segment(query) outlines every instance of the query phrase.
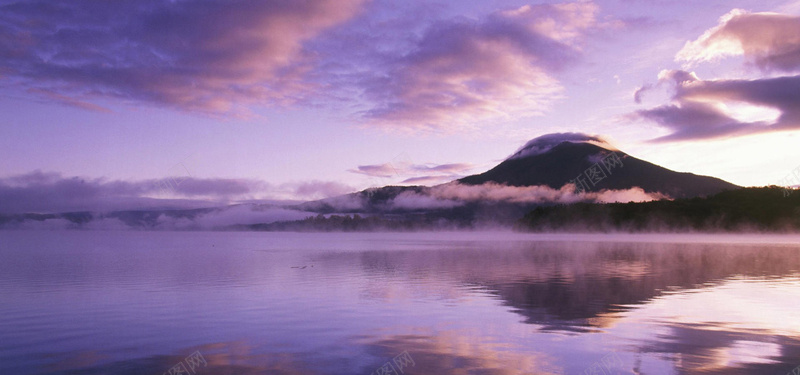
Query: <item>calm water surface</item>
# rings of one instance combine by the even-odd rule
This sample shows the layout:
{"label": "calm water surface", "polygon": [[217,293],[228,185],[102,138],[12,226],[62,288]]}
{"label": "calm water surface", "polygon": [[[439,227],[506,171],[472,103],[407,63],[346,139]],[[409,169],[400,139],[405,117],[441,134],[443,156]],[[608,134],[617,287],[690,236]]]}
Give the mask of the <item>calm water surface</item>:
{"label": "calm water surface", "polygon": [[293,233],[9,231],[0,233],[0,374],[400,374],[786,374],[800,364],[800,245],[797,237],[698,236],[574,236],[467,233],[388,234],[297,234]]}

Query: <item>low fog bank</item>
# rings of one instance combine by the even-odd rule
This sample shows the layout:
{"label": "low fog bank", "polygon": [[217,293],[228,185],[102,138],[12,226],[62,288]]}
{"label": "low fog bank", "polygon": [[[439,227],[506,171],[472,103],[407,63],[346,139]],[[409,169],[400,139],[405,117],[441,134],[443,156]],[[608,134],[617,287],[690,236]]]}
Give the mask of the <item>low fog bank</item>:
{"label": "low fog bank", "polygon": [[637,203],[593,204],[579,203],[571,205],[540,206],[527,213],[515,228],[522,231],[541,232],[595,232],[612,233],[616,232],[701,233],[800,233],[800,191],[791,191],[780,187],[772,186],[759,188],[746,188],[727,191],[705,198],[680,199],[671,201],[665,200]]}
{"label": "low fog bank", "polygon": [[51,214],[70,212],[116,212],[121,211],[188,210],[244,204],[279,206],[295,205],[307,200],[336,196],[353,191],[351,187],[335,183],[315,180],[303,182],[275,185],[259,180],[227,178],[197,178],[190,176],[184,167],[169,172],[183,172],[160,179],[138,180],[111,180],[100,178],[69,177],[55,172],[34,171],[30,173],[0,178],[0,214],[19,215],[32,213]]}
{"label": "low fog bank", "polygon": [[280,221],[300,220],[316,214],[282,207],[250,204],[245,204],[219,208],[208,208],[184,210],[121,211],[106,213],[83,212],[56,214],[29,214],[0,216],[0,229],[51,229],[117,230],[141,229],[150,230],[220,230],[236,225],[247,225]]}
{"label": "low fog bank", "polygon": [[223,207],[176,210],[152,210],[130,211],[0,215],[0,229],[169,230],[237,230],[318,232],[453,231],[509,231],[549,233],[800,233],[800,192],[789,194],[779,187],[749,188],[724,192],[708,198],[665,200],[662,195],[647,193],[638,188],[575,193],[570,184],[560,189],[544,187],[511,187],[497,184],[469,185],[452,183],[433,187],[409,186],[390,186],[318,201],[284,206],[261,204],[242,204]]}
{"label": "low fog bank", "polygon": [[486,183],[478,185],[470,185],[452,182],[431,187],[417,186],[391,186],[369,189],[360,192],[306,203],[299,206],[306,210],[328,213],[338,212],[345,213],[394,212],[447,209],[477,204],[496,205],[540,205],[567,204],[581,202],[591,203],[644,202],[669,198],[668,196],[658,193],[649,193],[638,187],[622,190],[581,191],[577,192],[574,184],[567,184],[557,190],[548,186],[536,186],[518,187],[492,183]]}
{"label": "low fog bank", "polygon": [[588,202],[593,203],[622,202],[642,202],[665,198],[662,194],[648,193],[639,188],[623,190],[605,190],[597,192],[575,192],[575,185],[569,184],[557,190],[546,186],[516,187],[492,183],[477,185],[467,185],[454,182],[432,187],[414,186],[390,186],[366,190],[361,192],[303,204],[296,207],[321,214],[299,221],[237,226],[238,229],[273,231],[385,231],[497,230],[513,228],[524,215],[537,207],[562,203]]}

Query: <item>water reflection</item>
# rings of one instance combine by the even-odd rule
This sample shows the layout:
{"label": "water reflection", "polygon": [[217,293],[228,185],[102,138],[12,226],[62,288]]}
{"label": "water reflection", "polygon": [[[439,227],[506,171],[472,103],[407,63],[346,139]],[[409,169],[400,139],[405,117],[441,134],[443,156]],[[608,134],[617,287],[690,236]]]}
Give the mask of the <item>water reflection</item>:
{"label": "water reflection", "polygon": [[[516,243],[503,249],[463,244],[457,249],[419,251],[371,252],[356,254],[339,254],[322,258],[334,261],[338,257],[358,257],[367,275],[413,275],[417,278],[425,278],[435,274],[469,290],[482,290],[496,296],[527,324],[534,325],[539,332],[588,333],[612,334],[635,353],[628,368],[631,373],[641,373],[641,357],[667,358],[676,373],[738,373],[755,374],[788,372],[799,362],[800,315],[795,311],[800,285],[797,280],[800,263],[800,251],[793,247],[782,246],[646,243],[598,243],[542,242],[536,243]],[[646,334],[626,336],[616,332],[642,328]],[[376,296],[377,283],[367,295]],[[663,365],[651,367],[666,371]],[[458,295],[451,290],[448,296]]]}
{"label": "water reflection", "polygon": [[785,374],[800,364],[800,315],[795,311],[800,289],[800,246],[780,245],[646,242],[545,241],[531,236],[470,239],[444,235],[207,233],[55,233],[49,238],[20,232],[1,233],[0,273],[0,374],[163,374],[193,351],[200,351],[208,363],[196,374],[371,374],[404,352],[413,357],[414,365],[402,369],[405,374],[679,374]]}
{"label": "water reflection", "polygon": [[[526,322],[543,325],[548,329],[578,330],[582,327],[600,327],[608,313],[627,310],[665,293],[710,287],[732,278],[780,279],[800,273],[800,253],[797,248],[762,246],[724,246],[703,244],[591,243],[552,242],[515,244],[505,249],[473,247],[440,250],[350,253],[319,256],[320,261],[347,263],[347,258],[358,258],[366,275],[388,278],[394,275],[405,275],[412,279],[436,277],[450,279],[463,287],[479,287],[496,295],[526,318]],[[391,287],[378,284],[370,287]]]}

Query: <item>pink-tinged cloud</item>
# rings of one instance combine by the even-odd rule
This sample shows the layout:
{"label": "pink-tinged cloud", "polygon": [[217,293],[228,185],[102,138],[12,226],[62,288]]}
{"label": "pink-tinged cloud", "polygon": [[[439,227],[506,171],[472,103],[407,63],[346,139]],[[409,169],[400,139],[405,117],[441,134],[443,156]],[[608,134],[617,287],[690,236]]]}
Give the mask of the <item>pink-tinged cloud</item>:
{"label": "pink-tinged cloud", "polygon": [[241,113],[249,105],[276,105],[293,102],[314,86],[304,77],[314,64],[313,56],[304,49],[304,44],[330,28],[346,21],[357,14],[365,0],[265,1],[181,1],[125,0],[111,2],[80,0],[29,1],[7,2],[0,6],[0,76],[4,81],[46,93],[51,99],[81,106],[92,99],[113,97],[133,102],[146,102],[192,111],[216,113]]}
{"label": "pink-tinged cloud", "polygon": [[68,96],[57,93],[50,90],[38,88],[31,88],[26,91],[33,94],[38,95],[48,100],[61,103],[66,105],[80,108],[91,111],[108,113],[112,111],[110,109],[91,103],[87,102]]}
{"label": "pink-tinged cloud", "polygon": [[423,185],[427,186],[439,184],[449,182],[460,178],[464,176],[458,175],[432,175],[430,176],[421,176],[408,178],[402,181],[401,184],[418,185]]}
{"label": "pink-tinged cloud", "polygon": [[431,128],[452,130],[483,124],[490,120],[543,114],[565,94],[556,74],[581,56],[581,42],[588,31],[598,27],[597,6],[590,2],[530,5],[470,19],[440,19],[415,12],[415,19],[384,23],[380,17],[394,6],[381,3],[365,6],[368,0],[163,1],[151,0],[121,0],[107,3],[87,0],[10,1],[0,6],[0,82],[24,89],[48,100],[92,110],[106,110],[95,103],[112,99],[132,104],[145,103],[190,111],[227,115],[246,115],[256,106],[344,104],[348,108],[357,107],[359,120],[373,125],[407,129]]}
{"label": "pink-tinged cloud", "polygon": [[580,143],[591,144],[612,151],[620,151],[614,147],[606,137],[599,135],[590,135],[582,133],[576,133],[553,133],[540,136],[529,141],[523,146],[506,159],[511,159],[524,158],[547,153],[553,148],[565,142],[574,143]]}
{"label": "pink-tinged cloud", "polygon": [[414,184],[427,185],[452,181],[457,179],[463,177],[463,174],[475,168],[473,164],[465,163],[433,164],[413,164],[406,162],[395,162],[373,165],[363,165],[349,171],[371,177],[384,178],[405,178],[399,183],[404,184]]}
{"label": "pink-tinged cloud", "polygon": [[426,172],[447,173],[452,174],[463,173],[473,169],[475,166],[471,164],[467,163],[452,163],[448,164],[443,164],[437,165],[433,164],[421,165],[411,165],[408,169],[414,172]]}
{"label": "pink-tinged cloud", "polygon": [[350,172],[355,173],[361,174],[372,177],[387,178],[397,176],[398,172],[392,164],[388,163],[373,165],[363,165],[359,166],[355,169],[349,170]]}
{"label": "pink-tinged cloud", "polygon": [[[673,91],[672,103],[636,112],[633,117],[654,122],[672,131],[672,134],[653,140],[657,142],[708,139],[739,136],[757,133],[800,129],[800,76],[794,76],[748,80],[701,80],[695,74],[683,71],[665,71],[660,74],[661,84],[668,84]],[[752,112],[767,113],[767,119],[751,120],[737,118],[730,108],[735,105],[744,106]],[[769,113],[776,113],[775,118],[769,118]],[[636,95],[640,95],[647,89],[638,91]]]}
{"label": "pink-tinged cloud", "polygon": [[[452,182],[418,190],[410,190],[404,191],[381,205],[382,209],[388,210],[427,209],[442,209],[458,207],[473,203],[496,204],[545,204],[558,203],[567,204],[579,202],[612,203],[642,202],[670,198],[659,193],[649,193],[638,187],[622,190],[604,190],[596,192],[583,192],[575,193],[575,184],[569,184],[557,189],[546,186],[530,186],[520,187],[510,186],[494,183],[486,183],[479,185],[466,185],[456,182]],[[371,204],[369,198],[370,194],[351,194],[327,199],[322,202],[335,210],[346,211],[368,210]]]}
{"label": "pink-tinged cloud", "polygon": [[597,192],[586,192],[576,193],[574,184],[568,184],[558,190],[547,186],[534,186],[520,187],[510,186],[493,183],[486,183],[479,185],[463,185],[456,182],[433,187],[428,195],[434,198],[443,200],[467,202],[474,201],[524,203],[573,203],[583,201],[601,202],[605,203],[634,201],[638,202],[662,199],[667,197],[659,193],[650,194],[637,187],[625,190],[605,190]]}
{"label": "pink-tinged cloud", "polygon": [[586,32],[597,25],[595,18],[597,7],[591,2],[551,5],[531,5],[508,11],[497,12],[481,19],[471,20],[461,19],[435,22],[408,46],[372,66],[374,74],[369,77],[357,75],[356,86],[362,91],[368,107],[362,114],[364,120],[372,125],[409,129],[442,129],[449,130],[475,126],[496,119],[540,115],[548,110],[555,101],[563,97],[563,88],[554,74],[580,57],[580,41]]}
{"label": "pink-tinged cloud", "polygon": [[795,16],[773,13],[749,13],[737,8],[720,18],[720,24],[707,31],[696,40],[687,42],[683,49],[677,54],[676,60],[692,64],[717,60],[731,56],[744,56],[747,61],[766,71],[776,70],[785,72],[796,71],[800,66],[800,16]]}
{"label": "pink-tinged cloud", "polygon": [[[800,75],[754,79],[729,79],[703,80],[693,73],[681,70],[665,70],[660,73],[658,85],[646,85],[635,92],[634,99],[638,104],[646,92],[660,86],[669,86],[672,91],[671,103],[645,110],[638,111],[631,117],[658,123],[673,132],[654,141],[659,142],[722,138],[758,133],[800,129]],[[688,42],[676,56],[676,61],[682,61],[690,65],[717,60],[731,56],[743,56],[748,64],[753,64],[764,72],[778,71],[791,72],[800,68],[800,17],[773,13],[750,13],[735,8],[720,19],[719,25],[708,30],[696,40]]]}

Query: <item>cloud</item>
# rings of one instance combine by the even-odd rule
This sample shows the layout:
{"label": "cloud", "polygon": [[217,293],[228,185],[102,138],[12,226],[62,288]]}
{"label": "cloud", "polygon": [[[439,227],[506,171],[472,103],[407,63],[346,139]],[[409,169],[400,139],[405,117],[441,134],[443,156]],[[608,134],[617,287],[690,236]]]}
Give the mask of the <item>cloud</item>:
{"label": "cloud", "polygon": [[422,185],[433,185],[452,181],[459,178],[464,176],[442,175],[438,176],[434,175],[430,175],[428,176],[421,176],[408,178],[402,181],[401,184]]}
{"label": "cloud", "polygon": [[449,164],[443,164],[437,165],[433,164],[421,165],[411,165],[409,169],[416,172],[427,172],[450,173],[462,173],[470,170],[474,168],[474,165],[467,163],[451,163]]}
{"label": "cloud", "polygon": [[461,201],[465,202],[478,201],[519,203],[573,203],[581,201],[587,201],[607,203],[616,202],[647,201],[665,198],[662,194],[650,194],[637,187],[626,190],[605,190],[598,192],[587,192],[575,193],[575,186],[569,183],[558,190],[547,186],[532,186],[520,187],[510,186],[493,183],[486,183],[479,185],[465,185],[454,182],[431,188],[429,195],[437,199]]}
{"label": "cloud", "polygon": [[557,190],[548,186],[528,186],[522,187],[510,186],[494,183],[486,183],[479,185],[467,185],[456,182],[451,182],[435,186],[403,191],[387,201],[370,201],[376,191],[359,194],[354,194],[325,199],[322,203],[337,211],[368,211],[374,208],[391,211],[396,210],[443,209],[462,206],[473,203],[490,204],[504,203],[509,204],[547,204],[558,203],[567,204],[579,202],[612,203],[642,202],[670,198],[661,193],[648,193],[639,187],[623,190],[605,190],[594,192],[584,191],[576,194],[574,184],[567,184]]}
{"label": "cloud", "polygon": [[250,104],[274,105],[293,102],[314,86],[305,77],[314,64],[313,56],[303,48],[305,44],[325,31],[350,19],[360,10],[364,0],[268,1],[182,1],[124,0],[111,2],[54,0],[34,1],[7,2],[0,6],[0,74],[6,82],[20,85],[54,100],[84,107],[94,107],[88,101],[109,97],[135,102],[146,102],[185,110],[215,113],[235,113]]}
{"label": "cloud", "polygon": [[27,92],[40,96],[47,99],[67,105],[91,111],[108,113],[112,112],[109,109],[95,104],[57,93],[47,89],[37,88],[29,88]]}
{"label": "cloud", "polygon": [[467,163],[452,163],[448,164],[440,164],[410,165],[400,168],[401,176],[412,176],[401,181],[401,184],[427,185],[434,185],[449,182],[464,177],[470,171],[476,168],[475,165]]}
{"label": "cloud", "polygon": [[104,179],[89,179],[77,177],[64,177],[58,173],[36,171],[29,173],[0,179],[0,213],[84,211],[82,210],[109,210],[168,206],[178,208],[186,208],[202,206],[243,197],[256,191],[259,183],[254,181],[229,179],[202,179],[186,178],[175,184],[164,185],[165,180],[121,181],[108,181]]}
{"label": "cloud", "polygon": [[532,139],[510,156],[508,159],[523,158],[546,153],[554,147],[564,142],[577,143],[585,143],[592,144],[610,150],[618,150],[608,142],[603,136],[595,135],[589,135],[581,133],[551,133]]}
{"label": "cloud", "polygon": [[[651,121],[670,129],[672,133],[653,141],[671,141],[722,138],[764,132],[800,129],[800,76],[794,76],[746,80],[701,80],[693,73],[682,71],[663,71],[660,75],[660,84],[669,84],[673,90],[672,103],[645,110],[637,111],[633,117]],[[639,94],[647,89],[642,88]]]}
{"label": "cloud", "polygon": [[24,220],[13,219],[6,221],[0,221],[0,226],[4,229],[28,229],[49,230],[72,229],[107,230],[153,229],[158,230],[213,230],[238,225],[247,225],[285,221],[301,220],[317,214],[292,209],[253,204],[244,204],[212,209],[182,211],[184,210],[171,210],[159,212],[148,212],[138,215],[127,212],[103,213],[93,213],[78,221],[62,217],[49,217],[39,220],[31,218]]}
{"label": "cloud", "polygon": [[749,13],[739,9],[735,9],[722,17],[718,25],[708,30],[696,40],[688,42],[676,56],[676,61],[685,62],[690,66],[697,63],[713,61],[732,56],[744,56],[746,60],[764,71],[770,71],[774,70],[786,72],[797,71],[800,66],[800,16],[793,16],[775,13]]}
{"label": "cloud", "polygon": [[[364,48],[381,52],[376,54],[360,53],[351,58],[341,55],[352,51],[342,46],[337,62],[360,59],[339,70],[331,80],[361,95],[364,110],[358,115],[366,124],[395,129],[422,129],[451,130],[473,127],[496,119],[540,115],[548,110],[555,101],[563,97],[563,88],[554,74],[575,62],[581,55],[580,44],[587,31],[598,26],[596,19],[598,7],[589,1],[575,3],[528,5],[515,9],[497,12],[475,19],[466,18],[431,20],[426,28],[399,29],[395,32],[409,37],[388,46],[384,38],[369,38],[374,29],[365,26],[361,32],[342,39],[342,43],[365,43]],[[331,51],[337,47],[327,46]]]}
{"label": "cloud", "polygon": [[386,205],[391,209],[409,210],[432,209],[440,209],[451,208],[462,205],[465,203],[460,201],[436,196],[432,194],[425,194],[408,191],[406,191],[397,196]]}
{"label": "cloud", "polygon": [[274,185],[262,181],[249,179],[238,179],[175,177],[134,181],[107,180],[102,178],[92,179],[76,177],[65,177],[58,173],[35,171],[30,173],[0,178],[0,213],[24,213],[28,212],[53,213],[75,211],[97,211],[106,212],[116,210],[143,209],[182,209],[219,206],[245,201],[258,201],[269,198],[294,198],[319,199],[351,192],[354,188],[335,182],[317,180]]}
{"label": "cloud", "polygon": [[371,165],[365,165],[359,166],[355,169],[349,170],[351,172],[366,175],[372,177],[388,178],[399,174],[392,164],[388,163],[383,164]]}
{"label": "cloud", "polygon": [[[407,191],[401,193],[385,204],[385,209],[396,210],[444,209],[457,207],[472,203],[494,204],[499,203],[522,204],[543,204],[560,203],[567,204],[579,202],[612,203],[643,202],[667,198],[664,194],[648,193],[637,187],[625,190],[605,190],[597,192],[588,192],[574,193],[575,186],[570,184],[558,189],[545,186],[514,187],[493,183],[486,183],[479,185],[465,185],[455,182],[439,185],[421,192]],[[357,208],[363,208],[367,205],[363,204]]]}
{"label": "cloud", "polygon": [[262,207],[255,205],[236,205],[238,206],[227,207],[200,214],[195,217],[178,217],[162,214],[157,218],[157,222],[154,229],[173,230],[204,230],[222,228],[235,225],[248,225],[266,223],[270,223],[278,221],[290,221],[301,220],[317,214],[284,208],[272,207]]}
{"label": "cloud", "polygon": [[[684,70],[664,70],[659,75],[659,80],[656,85],[648,84],[635,91],[634,100],[639,104],[647,91],[666,86],[671,90],[671,103],[633,113],[630,118],[651,121],[671,130],[670,134],[651,141],[657,142],[725,138],[759,133],[800,129],[800,75],[788,76],[770,76],[751,79],[724,79],[702,80],[695,73]],[[750,13],[737,8],[720,18],[718,25],[708,30],[696,40],[688,42],[677,54],[675,59],[691,66],[699,63],[715,61],[730,56],[743,56],[748,64],[756,65],[763,73],[796,71],[800,66],[800,17],[773,13]]]}
{"label": "cloud", "polygon": [[597,21],[598,6],[591,2],[531,5],[480,15],[473,18],[443,16],[435,10],[444,6],[427,4],[408,6],[389,2],[361,0],[176,1],[122,0],[111,3],[86,0],[13,1],[0,4],[0,79],[6,86],[13,86],[50,101],[96,111],[108,111],[109,99],[137,105],[142,103],[216,115],[249,115],[256,106],[342,106],[362,123],[392,129],[421,129],[454,130],[473,127],[493,120],[544,114],[565,92],[556,75],[582,57],[581,44],[589,31],[607,26]]}
{"label": "cloud", "polygon": [[475,168],[474,164],[464,163],[434,164],[433,163],[423,164],[415,164],[404,161],[372,165],[363,165],[348,171],[376,178],[388,178],[399,177],[406,178],[399,183],[406,184],[427,184],[447,182],[463,177],[463,174]]}

